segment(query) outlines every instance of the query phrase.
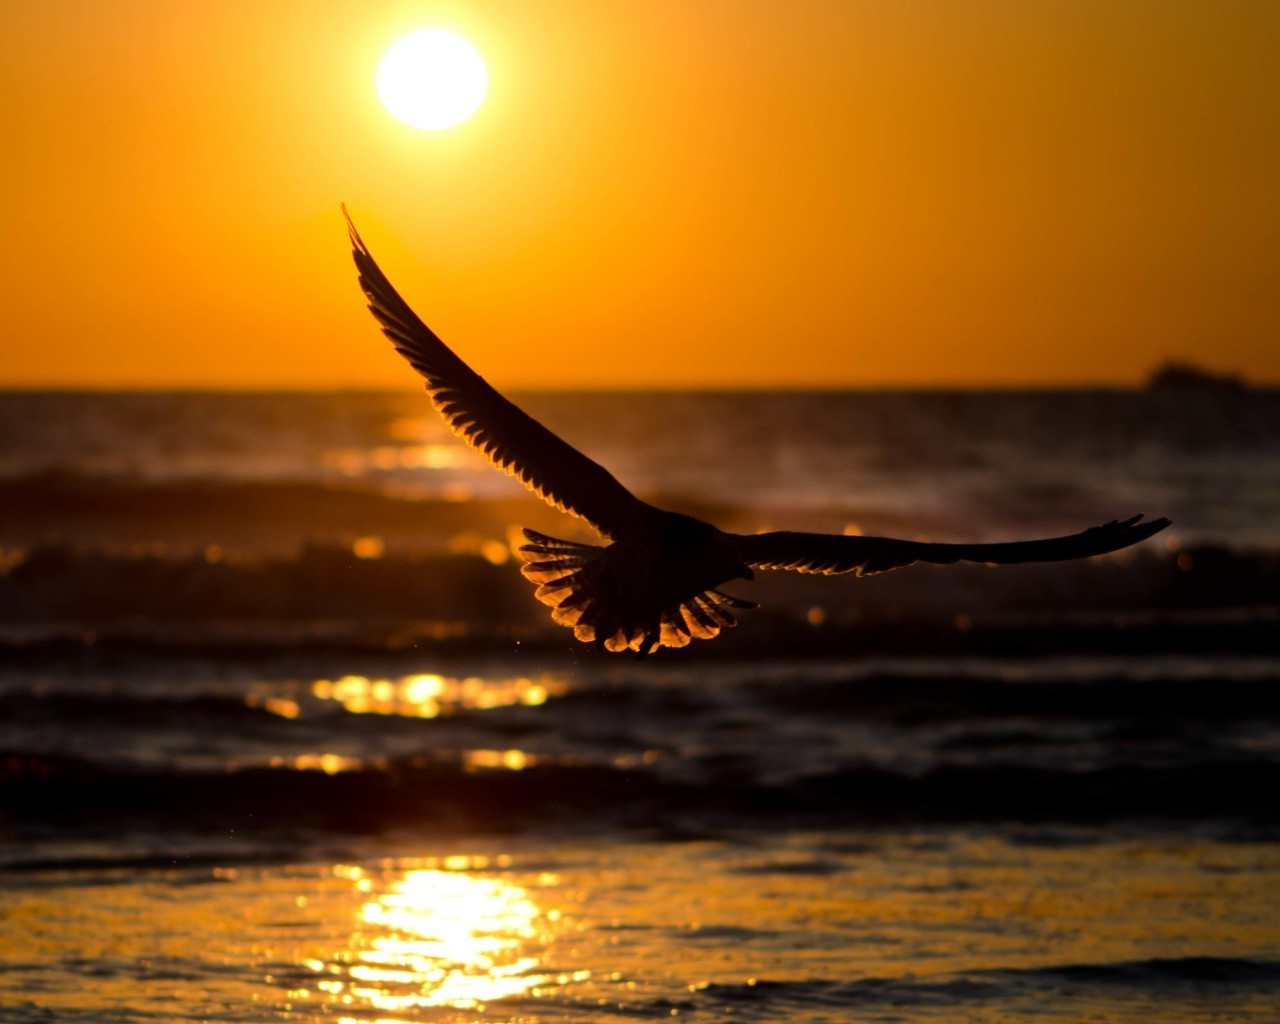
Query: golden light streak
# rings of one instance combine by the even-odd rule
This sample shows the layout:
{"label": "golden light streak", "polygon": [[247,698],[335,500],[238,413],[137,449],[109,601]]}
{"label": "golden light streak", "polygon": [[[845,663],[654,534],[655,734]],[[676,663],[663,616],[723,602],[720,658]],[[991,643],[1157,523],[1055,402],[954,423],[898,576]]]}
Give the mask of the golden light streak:
{"label": "golden light streak", "polygon": [[451,537],[448,544],[448,550],[453,554],[463,554],[478,555],[495,565],[505,564],[510,558],[510,550],[507,544],[500,540],[488,537],[475,530],[466,530]]}
{"label": "golden light streak", "polygon": [[483,710],[520,705],[537,706],[567,691],[564,679],[551,675],[494,679],[475,676],[459,678],[426,673],[391,679],[374,679],[359,675],[349,675],[334,681],[320,679],[312,684],[312,693],[317,699],[337,701],[350,713],[396,715],[408,717],[432,718],[469,709]]}
{"label": "golden light streak", "polygon": [[373,470],[389,472],[399,469],[422,469],[437,470],[454,469],[468,466],[467,451],[457,445],[435,444],[413,444],[409,445],[383,445],[370,449],[351,447],[334,448],[325,452],[322,459],[325,465],[346,475],[365,475]]}
{"label": "golden light streak", "polygon": [[[542,985],[588,980],[589,970],[554,976],[541,970],[541,952],[560,914],[543,911],[528,890],[501,878],[481,877],[466,873],[489,860],[457,855],[430,862],[441,866],[409,869],[387,889],[363,904],[358,910],[351,965],[344,970],[320,960],[306,961],[307,968],[325,976],[314,986],[350,1006],[362,1005],[381,1012],[401,1013],[428,1006],[476,1010],[495,1000],[534,992]],[[334,867],[335,875],[352,881],[360,891],[371,891],[371,878],[359,866]]]}
{"label": "golden light streak", "polygon": [[536,763],[537,759],[532,755],[517,749],[497,750],[477,749],[464,752],[463,763],[466,770],[487,769],[502,769],[514,771],[522,770]]}
{"label": "golden light streak", "polygon": [[331,753],[304,754],[292,757],[273,756],[268,763],[273,768],[287,767],[293,770],[308,771],[318,770],[331,775],[346,771],[360,770],[364,763],[357,759]]}
{"label": "golden light streak", "polygon": [[385,553],[385,542],[378,536],[363,536],[355,540],[352,545],[352,552],[359,558],[365,560],[376,560],[382,558]]}

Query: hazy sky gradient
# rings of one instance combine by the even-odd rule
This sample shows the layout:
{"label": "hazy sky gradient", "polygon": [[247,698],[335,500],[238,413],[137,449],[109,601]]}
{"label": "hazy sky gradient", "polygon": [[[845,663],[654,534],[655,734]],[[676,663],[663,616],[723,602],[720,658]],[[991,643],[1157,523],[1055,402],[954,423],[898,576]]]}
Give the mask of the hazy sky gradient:
{"label": "hazy sky gradient", "polygon": [[[0,178],[9,230],[0,263],[5,349],[0,386],[411,386],[410,372],[379,338],[357,292],[337,204],[344,199],[384,269],[427,321],[498,386],[814,386],[1135,383],[1167,356],[1280,383],[1280,11],[1276,0],[767,2],[763,0],[490,0],[474,3],[229,0],[197,5],[161,0],[44,0],[6,5],[0,88],[6,109]],[[490,96],[472,121],[440,134],[398,124],[381,108],[372,84],[380,53],[401,34],[434,25],[468,36],[489,64]]]}

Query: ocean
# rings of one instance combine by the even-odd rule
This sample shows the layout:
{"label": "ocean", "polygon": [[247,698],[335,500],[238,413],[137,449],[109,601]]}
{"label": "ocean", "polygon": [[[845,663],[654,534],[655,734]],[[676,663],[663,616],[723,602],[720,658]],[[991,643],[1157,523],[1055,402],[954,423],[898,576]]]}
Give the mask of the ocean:
{"label": "ocean", "polygon": [[918,566],[866,579],[769,573],[725,589],[762,604],[719,637],[644,659],[596,652],[550,621],[511,557],[519,526],[591,541],[585,526],[545,506],[449,436],[421,393],[0,393],[0,1022],[268,1022],[839,1021],[1277,1021],[1280,1004],[1280,391],[1183,390],[530,394],[515,399],[644,498],[742,532],[780,527],[959,541],[1049,537],[1140,512],[1175,524],[1139,547],[1083,562],[1025,566]]}

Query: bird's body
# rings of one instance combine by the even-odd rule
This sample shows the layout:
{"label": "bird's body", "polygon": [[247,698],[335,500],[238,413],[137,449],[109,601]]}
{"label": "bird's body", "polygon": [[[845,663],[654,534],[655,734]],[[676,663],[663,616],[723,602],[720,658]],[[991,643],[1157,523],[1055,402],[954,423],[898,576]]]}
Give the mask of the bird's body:
{"label": "bird's body", "polygon": [[737,622],[732,612],[755,606],[716,589],[733,578],[752,578],[752,572],[727,536],[711,525],[694,518],[654,509],[651,524],[603,547],[571,543],[526,530],[526,544],[520,549],[525,577],[540,585],[535,596],[552,607],[554,621],[573,628],[579,640],[594,642],[610,651],[632,649],[644,655],[657,646],[683,646],[693,638],[710,638]]}
{"label": "bird's body", "polygon": [[717,589],[735,579],[753,579],[755,569],[783,569],[808,573],[865,575],[902,567],[919,560],[943,565],[963,560],[999,564],[1072,559],[1107,553],[1141,541],[1170,525],[1165,518],[1140,523],[1141,515],[1060,538],[992,544],[941,544],[872,537],[783,532],[746,535],[729,533],[696,518],[660,509],[634,496],[607,471],[511,403],[474,372],[419,319],[386,279],[348,217],[353,254],[370,308],[395,347],[423,377],[435,407],[455,433],[550,504],[586,520],[611,543],[601,546],[571,542],[524,530],[527,543],[519,549],[523,574],[537,585],[536,597],[551,607],[554,621],[573,629],[579,639],[611,651],[634,650],[642,657],[660,646],[682,647],[695,638],[710,638],[737,622],[734,612],[756,606]]}

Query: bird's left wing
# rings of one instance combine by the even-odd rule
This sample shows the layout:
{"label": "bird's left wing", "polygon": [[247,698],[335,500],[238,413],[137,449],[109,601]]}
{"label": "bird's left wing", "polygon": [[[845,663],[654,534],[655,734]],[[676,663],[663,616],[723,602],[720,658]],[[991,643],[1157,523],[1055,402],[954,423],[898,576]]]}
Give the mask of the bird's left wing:
{"label": "bird's left wing", "polygon": [[426,388],[435,406],[454,433],[487,457],[492,464],[518,479],[551,505],[583,518],[608,538],[642,520],[647,507],[600,465],[588,458],[506,399],[461,360],[442,340],[419,319],[380,270],[343,206],[360,284],[381,327],[396,348],[426,380]]}
{"label": "bird's left wing", "polygon": [[1142,541],[1169,526],[1169,519],[1162,518],[1143,523],[1140,515],[1124,521],[1115,521],[1072,535],[1048,539],[1001,543],[957,544],[918,542],[888,538],[791,532],[779,532],[732,536],[746,565],[762,569],[794,570],[805,573],[869,575],[902,567],[920,561],[943,565],[963,561],[999,564],[1069,560],[1111,552]]}

